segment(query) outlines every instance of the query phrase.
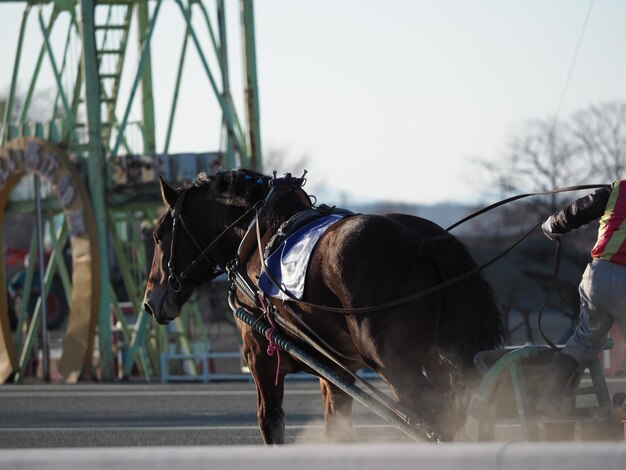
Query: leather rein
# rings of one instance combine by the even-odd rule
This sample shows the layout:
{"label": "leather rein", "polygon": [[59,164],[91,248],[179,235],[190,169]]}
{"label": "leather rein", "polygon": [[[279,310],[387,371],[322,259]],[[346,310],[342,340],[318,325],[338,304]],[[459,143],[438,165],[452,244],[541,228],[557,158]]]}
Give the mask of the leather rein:
{"label": "leather rein", "polygon": [[[258,306],[258,300],[256,296],[257,289],[246,274],[242,272],[242,257],[249,255],[251,237],[255,239],[261,262],[261,270],[267,275],[269,280],[291,301],[307,307],[330,312],[346,314],[362,314],[393,307],[412,301],[450,286],[476,274],[505,256],[531,234],[541,223],[536,224],[521,237],[502,252],[486,262],[467,272],[424,290],[381,304],[370,306],[350,308],[334,307],[307,302],[294,297],[287,291],[281,285],[267,269],[263,256],[263,250],[259,228],[259,208],[270,200],[274,192],[272,187],[265,198],[257,202],[219,234],[206,248],[202,249],[187,227],[181,214],[184,198],[186,191],[181,193],[171,214],[173,219],[172,228],[172,235],[168,268],[169,273],[168,282],[170,289],[174,292],[180,292],[182,282],[202,259],[211,264],[208,254],[212,251],[220,240],[238,223],[254,211],[256,215],[242,239],[236,258],[220,269],[213,272],[210,281],[226,271],[234,284]],[[177,219],[184,229],[200,253],[177,277],[174,272],[174,251]],[[563,187],[548,191],[517,195],[498,202],[477,211],[464,218],[447,228],[448,232],[459,225],[495,208],[522,198],[533,196],[605,187],[605,185],[584,185]],[[560,243],[557,247],[557,256],[555,272],[555,277],[558,273],[558,266],[560,262]],[[293,177],[294,185],[302,186],[303,181]]]}
{"label": "leather rein", "polygon": [[[426,289],[391,301],[376,305],[363,307],[347,308],[327,306],[304,301],[295,297],[280,284],[268,270],[263,259],[263,249],[261,243],[260,233],[258,233],[258,212],[254,224],[257,228],[257,243],[261,260],[261,269],[272,283],[277,288],[292,302],[312,308],[329,312],[345,314],[361,314],[386,309],[407,303],[433,293],[457,283],[478,273],[502,258],[516,247],[543,223],[539,222],[503,251],[491,259],[469,271]],[[517,195],[498,202],[477,211],[460,220],[446,229],[447,233],[459,225],[495,208],[520,199],[532,196],[553,194],[557,193],[600,188],[608,185],[584,185],[563,187],[549,191]],[[554,276],[555,281],[558,275],[561,254],[560,241],[557,242]],[[237,284],[248,284],[247,277],[242,276],[240,269],[234,269],[234,277],[239,278]],[[242,260],[238,252],[237,261],[232,267],[239,266]],[[254,289],[248,286],[246,292],[254,292]],[[251,234],[252,225],[244,239]],[[551,340],[544,338],[550,344]],[[240,247],[244,245],[243,241]]]}

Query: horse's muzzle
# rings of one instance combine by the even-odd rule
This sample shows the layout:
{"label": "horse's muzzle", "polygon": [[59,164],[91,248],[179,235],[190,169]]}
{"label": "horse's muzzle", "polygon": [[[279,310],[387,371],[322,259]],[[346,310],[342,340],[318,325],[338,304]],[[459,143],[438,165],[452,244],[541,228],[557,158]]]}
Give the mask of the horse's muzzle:
{"label": "horse's muzzle", "polygon": [[166,325],[172,320],[166,314],[164,306],[167,296],[167,290],[163,293],[159,294],[153,290],[147,292],[144,298],[143,307],[146,313],[150,314],[159,324]]}
{"label": "horse's muzzle", "polygon": [[149,302],[145,301],[143,305],[143,307],[146,313],[150,314],[152,316],[156,319],[156,316],[153,309]]}
{"label": "horse's muzzle", "polygon": [[149,302],[144,302],[144,303],[143,307],[146,312],[147,313],[154,317],[157,322],[162,325],[166,325],[170,323],[171,320],[161,315],[157,315],[153,309],[152,308]]}

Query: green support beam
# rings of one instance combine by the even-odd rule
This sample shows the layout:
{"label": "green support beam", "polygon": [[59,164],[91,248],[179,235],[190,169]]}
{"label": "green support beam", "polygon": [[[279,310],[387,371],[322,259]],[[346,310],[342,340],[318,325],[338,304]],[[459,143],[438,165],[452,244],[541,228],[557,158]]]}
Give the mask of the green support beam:
{"label": "green support beam", "polygon": [[[72,15],[71,26],[67,28],[65,43],[62,62],[60,72],[61,75],[66,72],[66,68],[68,63],[68,55],[70,48],[72,33],[73,32],[72,25],[76,25],[75,19],[73,14],[73,10],[70,10],[70,14]],[[57,93],[54,101],[53,110],[53,118],[58,118],[57,112],[59,104],[59,100],[61,99],[61,90],[57,90]],[[72,103],[71,111],[72,115],[75,115],[75,110]]]}
{"label": "green support beam", "polygon": [[18,40],[16,51],[16,55],[13,70],[11,85],[8,98],[5,105],[3,120],[3,125],[2,146],[7,142],[9,135],[9,130],[11,122],[11,118],[18,80],[19,65],[20,65],[22,51],[27,21],[31,8],[30,3],[25,9],[22,18]]}
{"label": "green support beam", "polygon": [[[167,127],[165,150],[156,148],[156,120],[150,47],[162,0],[25,0],[9,94],[2,110],[2,146],[10,139],[22,136],[34,136],[63,145],[79,163],[78,167],[88,184],[90,201],[95,215],[97,255],[100,265],[99,271],[93,274],[98,280],[97,330],[102,381],[114,380],[113,348],[114,339],[111,327],[110,304],[119,317],[121,310],[110,281],[110,263],[117,258],[136,315],[135,330],[123,323],[123,334],[129,345],[128,360],[124,363],[123,375],[127,377],[136,364],[149,380],[159,375],[159,347],[168,348],[168,332],[152,323],[141,307],[143,283],[136,265],[146,265],[138,232],[127,240],[124,230],[133,231],[140,217],[153,220],[159,199],[158,190],[131,188],[130,192],[112,192],[113,165],[127,171],[118,153],[137,154],[169,153],[179,93],[183,86],[183,73],[190,41],[208,78],[222,121],[219,149],[223,156],[222,164],[228,167],[244,166],[261,169],[258,99],[252,1],[246,0],[240,2],[244,49],[246,121],[239,120],[230,84],[225,1],[175,0],[182,12],[184,39]],[[68,226],[56,227],[48,225],[57,272],[61,279],[67,297],[71,291],[71,277],[61,257]],[[32,105],[43,82],[51,77],[55,86],[53,108],[49,116],[31,123]],[[195,327],[192,332],[185,321],[191,316],[197,324],[201,319],[198,309],[186,311],[175,336],[177,348],[189,351],[188,339],[204,329]],[[141,50],[134,70],[126,71],[125,64],[130,23],[137,26],[137,36]],[[25,48],[34,49],[32,73],[26,80],[20,75]],[[140,122],[131,122],[130,112],[140,84],[142,114]],[[7,204],[7,212],[32,212],[32,201],[12,201]],[[43,39],[40,43],[26,45],[27,26],[35,23]],[[63,210],[58,199],[54,197],[43,201],[43,209],[48,216]],[[33,323],[26,350],[19,351],[24,368],[36,334]],[[127,219],[106,220],[111,212],[126,211]],[[118,95],[121,83],[129,76],[122,89],[129,91],[124,103]],[[113,232],[117,223],[126,224],[117,239]],[[144,145],[141,149],[135,135],[135,126],[140,130]],[[25,83],[25,97],[18,99],[19,83]],[[25,341],[19,331],[14,337],[20,348]],[[33,270],[27,271],[27,284],[32,286]],[[18,314],[24,321],[30,314],[23,308]],[[34,5],[40,9],[34,18],[29,14]],[[192,8],[197,15],[191,24]]]}
{"label": "green support beam", "polygon": [[145,44],[146,54],[145,60],[141,74],[143,119],[144,145],[143,153],[152,154],[156,152],[155,122],[155,118],[153,94],[152,71],[150,45],[150,39],[148,36],[149,17],[147,0],[139,0],[137,12],[138,14],[138,22],[139,42],[140,46]]}
{"label": "green support beam", "polygon": [[[46,49],[46,45],[42,43],[39,53],[35,68],[32,77],[28,91],[26,95],[20,116],[18,121],[18,125],[23,125],[27,119],[27,114],[30,108],[30,104],[38,79]],[[47,27],[44,36],[49,36],[58,14],[58,12],[55,8],[52,13]]]}
{"label": "green support beam", "polygon": [[[43,13],[40,9],[38,17],[40,26],[44,40],[45,48],[47,52],[53,72],[53,75],[57,85],[57,88],[65,114],[65,118],[68,122],[70,130],[74,127],[74,117],[72,114],[70,104],[63,89],[62,78],[61,73],[58,67],[50,41],[50,32],[54,21],[52,19],[50,23],[46,28],[43,17]],[[53,18],[57,16],[53,12]]]}
{"label": "green support beam", "polygon": [[[25,272],[24,283],[22,287],[22,296],[25,297],[30,294],[34,275],[37,238],[37,233],[33,231],[31,238],[28,255],[26,256],[27,264]],[[25,324],[29,314],[27,310],[28,304],[30,302],[19,302],[18,320],[16,330],[14,336],[14,343],[16,350],[19,350],[22,344],[23,327]]]}
{"label": "green support beam", "polygon": [[200,41],[191,23],[190,17],[181,0],[175,0],[180,8],[190,33],[203,67],[206,73],[215,96],[221,109],[228,126],[232,129],[236,138],[236,143],[241,161],[241,166],[246,167],[250,167],[249,157],[242,129],[236,114],[233,113],[233,106],[228,102],[224,98],[221,94],[203,51]]}
{"label": "green support beam", "polygon": [[[42,299],[46,299],[52,285],[53,278],[60,255],[60,252],[54,251],[50,258],[44,274],[44,289],[40,294],[31,318],[27,334],[21,351],[19,363],[19,370],[15,377],[15,383],[22,382],[36,343],[40,335],[40,329],[42,310]],[[30,261],[33,266],[34,264],[33,256]]]}
{"label": "green support beam", "polygon": [[260,127],[260,117],[256,60],[255,34],[254,25],[253,3],[252,0],[241,0],[241,20],[244,36],[243,46],[244,50],[245,97],[246,101],[246,113],[248,124],[248,146],[250,161],[250,167],[255,170],[262,172],[262,157]]}
{"label": "green support beam", "polygon": [[[232,107],[232,100],[230,88],[230,83],[228,57],[228,52],[226,34],[226,21],[224,0],[217,0],[217,7],[218,26],[219,36],[219,52],[220,66],[222,73],[222,94],[225,100]],[[224,161],[226,168],[231,168],[235,167],[235,155],[236,139],[234,134],[231,129],[227,124],[225,118],[223,118],[223,126],[226,139],[224,154]]]}
{"label": "green support beam", "polygon": [[[185,61],[187,48],[189,40],[190,32],[189,26],[186,26],[184,35],[182,48],[179,59],[178,65],[178,69],[172,99],[172,103],[169,116],[164,149],[164,153],[168,153],[169,151],[175,115],[176,113],[180,88]],[[191,8],[189,14],[191,16]]]}
{"label": "green support beam", "polygon": [[110,152],[110,156],[117,156],[126,129],[135,94],[144,70],[144,67],[149,56],[151,38],[154,30],[162,2],[162,0],[157,0],[157,3],[152,18],[149,23],[148,30],[144,38],[142,50],[140,55],[139,62],[137,69],[129,95],[128,102],[121,122],[118,131],[118,135],[114,145]]}
{"label": "green support beam", "polygon": [[109,381],[113,380],[112,342],[109,307],[109,264],[108,241],[106,221],[105,186],[107,174],[101,137],[101,109],[98,62],[95,38],[95,0],[81,0],[81,31],[83,46],[82,62],[83,74],[85,81],[88,133],[89,137],[87,171],[92,203],[96,221],[97,241],[100,269],[100,273],[93,273],[99,275],[100,295],[100,302],[98,310],[98,333],[100,356],[100,366],[102,380]]}

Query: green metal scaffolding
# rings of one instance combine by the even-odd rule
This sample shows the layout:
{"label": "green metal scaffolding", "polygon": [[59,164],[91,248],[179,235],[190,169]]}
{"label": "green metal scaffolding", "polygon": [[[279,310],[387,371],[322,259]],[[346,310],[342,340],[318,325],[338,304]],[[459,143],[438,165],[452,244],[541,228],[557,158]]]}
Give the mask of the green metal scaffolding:
{"label": "green metal scaffolding", "polygon": [[[114,179],[115,170],[126,169],[129,156],[151,156],[154,160],[169,155],[185,64],[193,48],[208,81],[208,94],[213,96],[221,117],[222,148],[218,149],[224,167],[247,167],[261,171],[262,163],[253,6],[252,0],[240,0],[240,25],[243,39],[242,62],[244,77],[245,126],[239,118],[231,91],[224,0],[175,0],[183,33],[180,54],[171,64],[177,67],[174,88],[171,92],[171,106],[166,116],[163,149],[157,146],[152,50],[163,0],[53,0],[30,1],[14,0],[24,4],[9,91],[4,101],[1,132],[1,146],[20,136],[34,136],[62,145],[74,161],[87,185],[96,223],[101,298],[98,309],[97,340],[99,351],[99,375],[102,380],[115,380],[114,351],[122,340],[127,346],[120,376],[128,377],[135,366],[147,380],[158,375],[158,351],[171,345],[171,336],[161,329],[155,333],[142,306],[146,261],[140,230],[141,222],[154,221],[159,215],[161,203],[154,175],[124,184]],[[48,265],[45,282],[48,287],[55,273],[62,279],[64,292],[69,297],[72,287],[68,269],[60,255],[67,238],[67,225],[53,222],[61,211],[54,200],[44,200],[45,218],[53,254]],[[51,72],[55,95],[51,115],[44,119],[31,120],[30,114],[46,61]],[[16,377],[21,380],[38,335],[39,311],[38,306],[24,338],[18,326],[14,341],[20,352],[20,369]],[[119,268],[123,286],[133,313],[131,322],[121,306],[110,277],[113,262]],[[184,319],[176,324],[175,341],[181,351],[189,352],[189,332]],[[22,74],[24,50],[37,47],[39,51],[31,74],[26,80]],[[10,202],[7,211],[33,211],[33,200]],[[128,59],[133,27],[137,43],[137,62],[132,65]],[[32,15],[41,38],[39,45],[30,43],[27,29],[33,25]],[[33,271],[32,262],[26,271],[26,296],[31,290]],[[191,306],[188,314],[197,324],[201,315]],[[24,307],[18,312],[21,326],[28,315]],[[28,83],[24,96],[19,96],[19,83]],[[119,323],[119,331],[112,331],[112,313]],[[140,119],[132,117],[139,99]],[[30,247],[31,257],[37,244],[34,238]],[[2,37],[3,44],[11,44],[12,38]],[[201,39],[209,36],[208,46]],[[66,28],[60,35],[58,28]]]}

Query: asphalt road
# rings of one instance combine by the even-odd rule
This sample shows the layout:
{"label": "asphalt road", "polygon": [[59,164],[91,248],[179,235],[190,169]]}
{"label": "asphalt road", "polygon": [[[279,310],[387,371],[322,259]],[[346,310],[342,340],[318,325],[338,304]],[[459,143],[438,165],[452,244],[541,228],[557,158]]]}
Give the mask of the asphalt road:
{"label": "asphalt road", "polygon": [[[256,421],[256,393],[252,384],[243,382],[202,384],[89,384],[67,385],[8,385],[0,387],[0,448],[98,447],[123,446],[231,445],[262,444]],[[294,381],[287,383],[284,407],[287,424],[286,435],[289,443],[323,443],[323,416],[318,381]],[[356,442],[410,442],[406,436],[360,405],[354,404]]]}
{"label": "asphalt road", "polygon": [[[0,385],[0,449],[23,448],[151,446],[262,445],[256,418],[256,392],[251,382],[217,382],[206,384],[195,383],[173,384],[95,384],[91,383],[72,385]],[[293,380],[287,382],[284,405],[287,426],[286,435],[288,443],[311,444],[324,442],[322,405],[318,382],[314,380]],[[354,430],[355,442],[412,442],[404,434],[359,404],[354,402]],[[517,441],[521,438],[519,424],[515,423],[501,425],[495,440]],[[606,380],[612,392],[626,390],[626,379],[612,378]],[[380,381],[373,381],[379,387]]]}

